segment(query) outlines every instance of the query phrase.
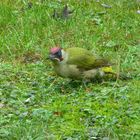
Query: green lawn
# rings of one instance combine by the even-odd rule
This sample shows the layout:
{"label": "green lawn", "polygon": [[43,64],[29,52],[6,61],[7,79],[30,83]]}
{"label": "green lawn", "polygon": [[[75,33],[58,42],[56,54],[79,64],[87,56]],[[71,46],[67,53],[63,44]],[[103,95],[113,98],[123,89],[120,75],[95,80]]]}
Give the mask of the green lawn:
{"label": "green lawn", "polygon": [[[100,0],[98,3],[97,0],[76,0],[67,1],[35,0],[30,3],[26,0],[0,0],[0,96],[1,100],[0,107],[0,139],[3,140],[140,140],[140,14],[136,11],[140,10],[140,2],[137,0]],[[103,83],[88,83],[85,88],[82,82],[72,81],[57,76],[54,72],[51,63],[47,58],[49,49],[55,45],[59,45],[64,48],[73,46],[86,48],[97,54],[110,58],[111,60],[120,64],[120,68],[116,68],[116,71],[120,71],[133,78],[132,79],[123,81],[122,80],[112,81],[108,80]],[[73,14],[66,19],[59,18],[55,19],[52,16],[54,9],[61,11],[67,2],[70,9],[74,10]],[[106,4],[112,8],[107,8],[101,5]]]}

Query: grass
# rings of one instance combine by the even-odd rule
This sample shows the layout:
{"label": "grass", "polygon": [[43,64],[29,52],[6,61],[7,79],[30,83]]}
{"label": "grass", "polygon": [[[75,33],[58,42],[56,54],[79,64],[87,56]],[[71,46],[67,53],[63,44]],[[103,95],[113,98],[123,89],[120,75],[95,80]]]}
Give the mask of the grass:
{"label": "grass", "polygon": [[[61,139],[83,140],[89,139],[98,140],[140,140],[140,109],[139,105],[140,99],[140,67],[139,69],[140,59],[139,55],[140,53],[140,16],[137,12],[140,8],[140,3],[135,0],[100,0],[100,2],[92,1],[56,1],[46,0],[42,1],[37,0],[32,1],[32,6],[30,7],[27,0],[1,0],[0,5],[0,92],[1,100],[0,107],[1,111],[0,120],[0,139],[5,140],[34,140],[57,140]],[[69,79],[64,79],[55,75],[51,64],[47,59],[48,52],[51,47],[56,45],[60,45],[64,48],[72,46],[86,48],[103,56],[109,57],[113,61],[120,62],[120,70],[126,74],[132,76],[131,80],[124,81],[120,80],[116,81],[106,81],[106,83],[89,83],[86,88],[81,82],[70,82]],[[53,8],[58,10],[62,9],[67,2],[70,8],[74,9],[74,13],[67,20],[61,19],[52,19]],[[110,8],[106,8],[100,5],[104,3],[113,6]]]}

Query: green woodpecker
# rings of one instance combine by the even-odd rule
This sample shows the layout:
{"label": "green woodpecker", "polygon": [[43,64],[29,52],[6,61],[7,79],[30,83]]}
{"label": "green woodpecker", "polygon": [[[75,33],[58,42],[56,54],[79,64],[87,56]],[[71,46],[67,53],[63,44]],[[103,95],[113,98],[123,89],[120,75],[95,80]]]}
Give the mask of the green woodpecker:
{"label": "green woodpecker", "polygon": [[112,64],[108,61],[105,59],[98,57],[89,51],[85,49],[81,48],[75,47],[64,49],[63,49],[59,47],[53,47],[55,48],[51,48],[49,56],[50,59],[53,63],[54,69],[57,74],[62,77],[74,79],[88,79],[86,80],[102,77],[107,73],[113,73],[112,70],[111,66]]}

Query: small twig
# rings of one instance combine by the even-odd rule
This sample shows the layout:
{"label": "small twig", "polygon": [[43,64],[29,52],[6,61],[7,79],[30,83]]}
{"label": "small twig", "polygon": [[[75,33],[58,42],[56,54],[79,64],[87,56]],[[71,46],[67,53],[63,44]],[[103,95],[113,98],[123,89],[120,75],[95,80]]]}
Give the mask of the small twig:
{"label": "small twig", "polygon": [[49,89],[53,86],[56,81],[55,79],[49,86],[47,89]]}
{"label": "small twig", "polygon": [[118,81],[120,76],[120,55],[118,59],[117,72],[117,76],[116,81]]}

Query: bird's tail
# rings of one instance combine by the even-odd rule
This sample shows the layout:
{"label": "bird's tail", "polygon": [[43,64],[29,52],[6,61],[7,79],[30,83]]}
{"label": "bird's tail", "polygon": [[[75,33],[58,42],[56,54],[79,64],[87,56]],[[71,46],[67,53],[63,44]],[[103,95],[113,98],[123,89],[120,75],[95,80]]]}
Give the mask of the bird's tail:
{"label": "bird's tail", "polygon": [[120,73],[115,72],[112,68],[112,66],[108,66],[110,67],[104,67],[100,69],[104,72],[104,78],[107,79],[112,79],[117,80],[115,79],[128,80],[133,78],[131,77],[130,77],[123,73],[119,72]]}

